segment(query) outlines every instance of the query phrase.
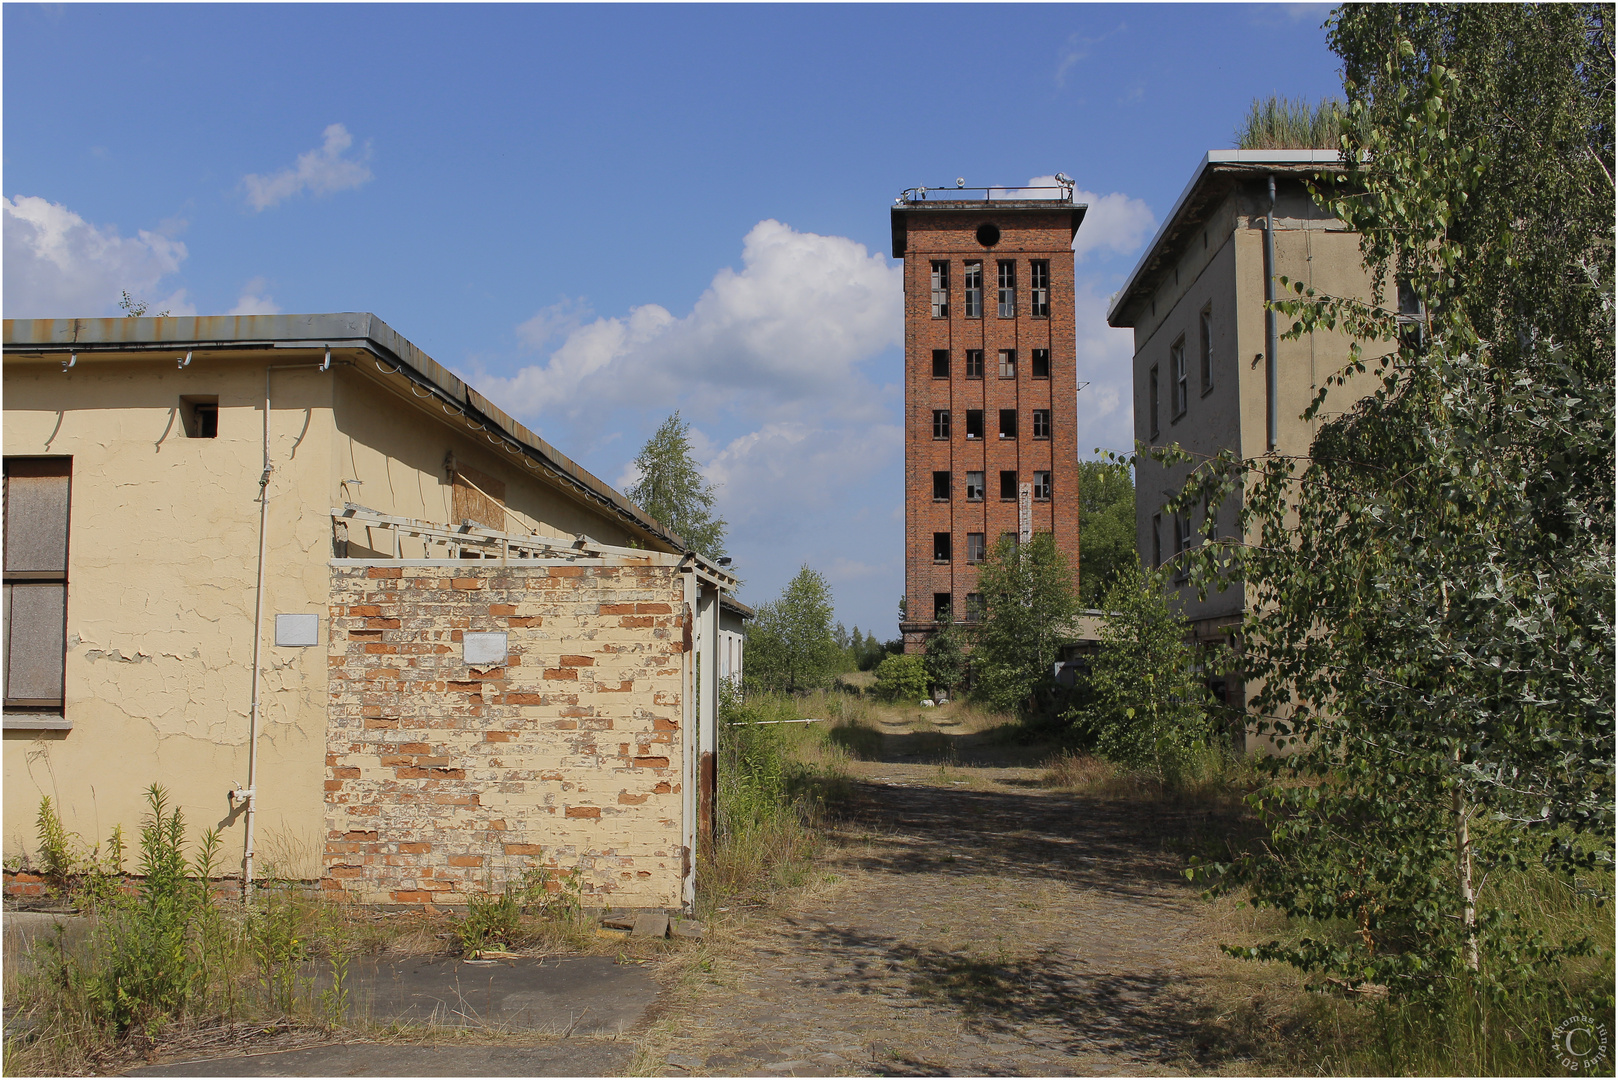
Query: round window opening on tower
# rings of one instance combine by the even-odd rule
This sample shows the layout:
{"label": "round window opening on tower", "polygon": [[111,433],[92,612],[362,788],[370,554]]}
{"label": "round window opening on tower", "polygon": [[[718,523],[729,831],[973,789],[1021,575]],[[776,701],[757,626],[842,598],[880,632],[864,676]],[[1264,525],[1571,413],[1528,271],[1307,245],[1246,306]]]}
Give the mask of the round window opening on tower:
{"label": "round window opening on tower", "polygon": [[1001,237],[1000,229],[992,223],[985,223],[977,228],[976,238],[979,243],[986,247],[991,247],[998,243]]}

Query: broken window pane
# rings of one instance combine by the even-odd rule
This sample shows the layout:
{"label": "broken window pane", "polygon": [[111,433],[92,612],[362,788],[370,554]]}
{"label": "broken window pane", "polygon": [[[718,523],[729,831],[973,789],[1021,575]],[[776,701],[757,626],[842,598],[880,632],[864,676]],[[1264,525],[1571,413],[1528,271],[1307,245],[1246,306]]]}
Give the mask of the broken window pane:
{"label": "broken window pane", "polygon": [[1033,478],[1032,497],[1036,500],[1051,500],[1051,479],[1052,475],[1050,471],[1034,471]]}
{"label": "broken window pane", "polygon": [[969,471],[966,475],[966,497],[968,501],[982,501],[984,497],[984,487],[985,473],[980,471]]}
{"label": "broken window pane", "polygon": [[969,318],[980,318],[982,314],[982,262],[967,262],[965,266],[965,301],[966,305],[965,316]]}
{"label": "broken window pane", "polygon": [[948,275],[949,265],[947,261],[932,261],[931,266],[931,292],[932,314],[935,318],[948,316]]}
{"label": "broken window pane", "polygon": [[998,315],[1002,318],[1011,318],[1015,316],[1015,261],[999,261],[998,266]]}

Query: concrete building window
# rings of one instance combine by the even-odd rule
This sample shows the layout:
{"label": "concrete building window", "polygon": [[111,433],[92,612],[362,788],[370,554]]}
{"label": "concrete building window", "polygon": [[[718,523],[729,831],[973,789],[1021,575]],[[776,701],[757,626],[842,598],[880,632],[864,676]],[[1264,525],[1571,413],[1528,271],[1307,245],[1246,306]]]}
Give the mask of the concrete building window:
{"label": "concrete building window", "polygon": [[967,349],[966,354],[966,379],[983,379],[983,350]]}
{"label": "concrete building window", "polygon": [[999,378],[1016,378],[1016,352],[1012,349],[1003,349],[998,351]]}
{"label": "concrete building window", "polygon": [[1148,413],[1149,439],[1156,439],[1159,435],[1159,374],[1158,369],[1155,365],[1150,368],[1148,383]]}
{"label": "concrete building window", "polygon": [[65,623],[71,470],[71,458],[5,458],[4,463],[4,609],[5,709],[62,716],[64,697]]}
{"label": "concrete building window", "polygon": [[1175,513],[1173,517],[1175,554],[1177,558],[1174,576],[1175,581],[1182,582],[1188,578],[1188,560],[1177,557],[1191,550],[1192,542],[1192,532],[1189,519],[1186,515]]}
{"label": "concrete building window", "polygon": [[980,409],[976,410],[968,409],[966,413],[966,440],[982,440],[984,436],[984,411]]}
{"label": "concrete building window", "polygon": [[1034,409],[1032,413],[1032,434],[1034,439],[1049,439],[1051,435],[1051,410],[1045,409]]}
{"label": "concrete building window", "polygon": [[1213,380],[1212,333],[1212,318],[1211,307],[1207,307],[1200,313],[1199,320],[1201,393],[1205,395],[1212,389]]}
{"label": "concrete building window", "polygon": [[999,472],[1000,482],[1000,499],[1005,500],[1016,500],[1018,496],[1018,473],[1014,470],[1003,470]]}
{"label": "concrete building window", "polygon": [[1017,413],[1015,409],[1000,409],[999,414],[999,438],[1003,440],[1017,439]]}
{"label": "concrete building window", "polygon": [[951,594],[946,592],[934,593],[934,621],[941,622],[951,621]]}
{"label": "concrete building window", "polygon": [[950,374],[950,362],[949,349],[935,349],[932,353],[932,378],[947,379]]}
{"label": "concrete building window", "polygon": [[1152,516],[1151,527],[1151,549],[1152,567],[1157,568],[1163,566],[1161,538],[1162,532],[1161,515],[1157,514]]}
{"label": "concrete building window", "polygon": [[1186,412],[1188,395],[1188,382],[1185,359],[1185,342],[1182,335],[1171,347],[1170,357],[1173,376],[1172,397],[1172,420],[1176,421]]}
{"label": "concrete building window", "polygon": [[1051,471],[1035,471],[1033,475],[1032,495],[1033,499],[1041,501],[1049,501],[1052,496],[1051,492],[1052,486]]}
{"label": "concrete building window", "polygon": [[932,317],[943,318],[949,315],[948,293],[949,289],[949,263],[945,261],[932,261],[931,266],[931,297]]}
{"label": "concrete building window", "polygon": [[967,563],[980,563],[984,561],[986,554],[986,533],[967,533]]}
{"label": "concrete building window", "polygon": [[982,318],[982,262],[967,262],[965,266],[965,317],[970,318]]}
{"label": "concrete building window", "polygon": [[1037,318],[1045,318],[1049,316],[1049,262],[1042,260],[1034,260],[1031,265],[1031,316]]}
{"label": "concrete building window", "polygon": [[934,532],[934,546],[933,559],[935,563],[948,563],[951,558],[951,534],[947,532]]}
{"label": "concrete building window", "polygon": [[982,620],[984,612],[982,593],[967,593],[966,598],[966,621],[975,623]]}
{"label": "concrete building window", "polygon": [[967,471],[966,476],[966,501],[982,502],[985,496],[985,473],[981,471]]}
{"label": "concrete building window", "polygon": [[1001,540],[1009,551],[1015,553],[1019,547],[1019,535],[1015,530],[1001,533]]}
{"label": "concrete building window", "polygon": [[999,318],[1014,318],[1016,313],[1015,296],[1015,261],[998,261],[998,288],[997,293]]}
{"label": "concrete building window", "polygon": [[1401,279],[1396,282],[1399,309],[1397,320],[1401,344],[1406,348],[1413,349],[1420,347],[1424,343],[1427,318],[1424,304],[1412,285],[1407,279]]}
{"label": "concrete building window", "polygon": [[935,501],[946,501],[950,500],[951,475],[950,471],[933,471],[933,497]]}
{"label": "concrete building window", "polygon": [[205,396],[185,395],[180,398],[179,410],[185,437],[190,438],[218,438],[218,396]]}
{"label": "concrete building window", "polygon": [[1036,349],[1031,350],[1031,377],[1035,379],[1048,379],[1050,375],[1050,362],[1049,349]]}
{"label": "concrete building window", "polygon": [[950,410],[933,410],[933,439],[938,440],[946,440],[950,438],[951,429],[950,416]]}

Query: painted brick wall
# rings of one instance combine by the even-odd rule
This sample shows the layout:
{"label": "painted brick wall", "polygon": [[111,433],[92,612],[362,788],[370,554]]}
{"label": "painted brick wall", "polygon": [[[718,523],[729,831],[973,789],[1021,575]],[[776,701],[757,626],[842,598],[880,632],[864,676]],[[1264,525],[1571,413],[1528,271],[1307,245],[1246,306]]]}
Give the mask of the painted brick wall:
{"label": "painted brick wall", "polygon": [[[331,691],[327,746],[325,887],[372,903],[465,903],[466,893],[499,887],[531,866],[583,867],[586,906],[673,907],[680,903],[682,869],[682,665],[685,631],[682,579],[673,567],[466,563],[447,565],[333,564],[330,647]],[[508,631],[507,663],[479,670],[463,663],[462,634],[467,631]]]}

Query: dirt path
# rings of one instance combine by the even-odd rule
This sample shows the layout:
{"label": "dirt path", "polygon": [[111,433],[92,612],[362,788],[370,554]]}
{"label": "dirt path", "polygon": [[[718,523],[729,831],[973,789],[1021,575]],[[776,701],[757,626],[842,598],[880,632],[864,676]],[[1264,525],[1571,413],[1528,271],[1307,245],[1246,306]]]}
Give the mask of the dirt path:
{"label": "dirt path", "polygon": [[837,827],[821,870],[826,879],[786,911],[752,921],[715,949],[710,968],[667,990],[660,1019],[643,1039],[642,1068],[656,1074],[840,1075],[1087,1075],[1203,1072],[1240,1064],[1214,1061],[1222,1040],[1199,1002],[1198,985],[1215,947],[1198,928],[1199,900],[1178,872],[1185,860],[1164,843],[1196,826],[1169,808],[1048,793],[1031,768],[862,762],[854,805]]}

